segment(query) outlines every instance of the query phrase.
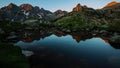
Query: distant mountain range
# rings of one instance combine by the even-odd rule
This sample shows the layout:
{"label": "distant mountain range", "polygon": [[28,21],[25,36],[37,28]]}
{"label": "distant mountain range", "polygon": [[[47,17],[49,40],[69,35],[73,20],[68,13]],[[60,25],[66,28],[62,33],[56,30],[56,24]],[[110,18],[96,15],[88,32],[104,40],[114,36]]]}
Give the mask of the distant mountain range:
{"label": "distant mountain range", "polygon": [[120,3],[118,2],[112,1],[114,2],[112,2],[108,4],[104,7],[100,9],[96,9],[90,8],[85,5],[86,6],[83,6],[79,4],[75,7],[74,6],[73,10],[74,11],[70,12],[59,10],[55,11],[57,12],[52,12],[48,10],[42,9],[44,8],[40,8],[37,6],[33,7],[32,5],[28,4],[21,4],[20,6],[14,5],[16,4],[11,3],[7,6],[1,8],[0,11],[0,20],[18,21],[24,21],[32,19],[40,20],[48,22],[55,21],[53,20],[64,18],[66,15],[66,17],[71,15],[71,16],[75,14],[71,12],[76,12],[82,13],[79,15],[83,16],[81,17],[87,20],[85,21],[100,22],[104,23],[111,22],[113,20],[118,20],[120,19],[119,15],[120,17]]}

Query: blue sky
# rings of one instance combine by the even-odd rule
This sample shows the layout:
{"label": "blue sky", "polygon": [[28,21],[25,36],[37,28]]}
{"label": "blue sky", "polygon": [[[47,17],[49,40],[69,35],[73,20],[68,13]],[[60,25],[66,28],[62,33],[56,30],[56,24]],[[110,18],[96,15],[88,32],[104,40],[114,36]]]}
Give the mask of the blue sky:
{"label": "blue sky", "polygon": [[19,6],[21,4],[26,3],[30,4],[34,6],[40,6],[38,7],[43,8],[54,12],[56,10],[60,9],[68,11],[71,11],[74,6],[75,8],[76,4],[80,3],[82,5],[88,5],[86,6],[91,7],[97,9],[101,8],[107,4],[108,3],[112,1],[115,1],[120,2],[120,0],[0,0],[0,7],[2,7],[8,5],[10,3],[14,3],[18,5]]}

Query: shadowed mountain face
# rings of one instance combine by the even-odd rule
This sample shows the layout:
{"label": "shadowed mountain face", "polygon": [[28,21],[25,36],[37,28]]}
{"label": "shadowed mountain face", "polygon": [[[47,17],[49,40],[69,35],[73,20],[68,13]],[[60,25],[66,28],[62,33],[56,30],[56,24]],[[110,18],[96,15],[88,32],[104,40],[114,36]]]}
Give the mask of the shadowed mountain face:
{"label": "shadowed mountain face", "polygon": [[1,19],[0,20],[12,20],[13,18],[17,20],[17,18],[22,18],[20,19],[24,18],[24,15],[20,14],[19,15],[18,17],[18,12],[16,11],[19,11],[20,13],[21,8],[16,5],[12,3],[8,4],[10,5],[4,7],[0,9],[0,15]]}

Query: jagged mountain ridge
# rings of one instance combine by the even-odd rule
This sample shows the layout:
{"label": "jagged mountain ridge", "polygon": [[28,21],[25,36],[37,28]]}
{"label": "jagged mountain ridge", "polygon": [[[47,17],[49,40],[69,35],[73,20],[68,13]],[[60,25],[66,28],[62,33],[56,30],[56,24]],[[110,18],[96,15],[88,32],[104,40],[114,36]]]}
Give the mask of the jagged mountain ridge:
{"label": "jagged mountain ridge", "polygon": [[[119,13],[120,3],[118,2],[112,1],[114,2],[112,2],[108,4],[103,8],[101,9],[96,9],[98,10],[91,8],[86,7],[88,6],[82,6],[81,4],[77,4],[77,6],[73,8],[73,11],[68,13],[67,11],[58,10],[54,12],[55,13],[49,11],[42,8],[36,7],[38,6],[33,7],[32,5],[28,4],[21,4],[20,6],[14,5],[16,4],[11,3],[7,6],[4,7],[0,9],[0,20],[4,20],[17,21],[24,21],[28,19],[34,19],[48,21],[48,22],[56,20],[61,19],[62,16],[64,19],[64,16],[71,16],[75,14],[71,12],[75,12],[78,13],[84,17],[81,17],[87,20],[85,21],[89,21],[89,20],[93,22],[93,21],[95,22],[99,22],[103,21],[103,23],[107,23],[114,19],[114,15],[115,16],[119,19],[119,16],[117,15],[120,15]],[[112,18],[111,20],[109,19]]]}
{"label": "jagged mountain ridge", "polygon": [[24,21],[28,19],[35,19],[39,20],[37,19],[42,20],[49,22],[56,19],[57,18],[63,16],[64,14],[57,13],[57,14],[50,11],[46,10],[42,8],[40,8],[37,6],[33,7],[32,5],[28,4],[22,4],[19,6],[16,5],[12,3],[8,4],[10,5],[1,8],[0,11],[0,20],[4,20],[17,21]]}

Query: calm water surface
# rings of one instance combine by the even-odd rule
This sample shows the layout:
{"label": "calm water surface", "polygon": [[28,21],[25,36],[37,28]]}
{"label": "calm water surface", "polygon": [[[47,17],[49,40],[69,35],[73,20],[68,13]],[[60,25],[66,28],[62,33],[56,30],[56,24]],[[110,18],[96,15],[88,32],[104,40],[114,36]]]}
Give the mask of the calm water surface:
{"label": "calm water surface", "polygon": [[120,49],[116,49],[111,46],[107,41],[102,39],[103,38],[96,37],[84,40],[83,41],[80,37],[69,35],[63,36],[59,36],[59,37],[53,34],[54,35],[51,35],[42,39],[31,41],[33,42],[26,42],[20,41],[15,44],[19,46],[24,50],[35,52],[33,53],[35,54],[28,58],[30,59],[29,60],[31,65],[31,68],[51,68],[49,67],[56,68],[120,68]]}

